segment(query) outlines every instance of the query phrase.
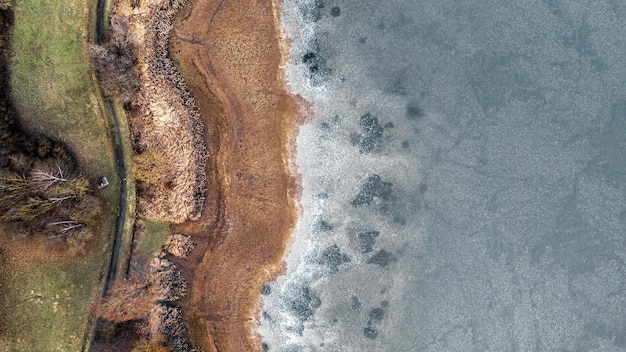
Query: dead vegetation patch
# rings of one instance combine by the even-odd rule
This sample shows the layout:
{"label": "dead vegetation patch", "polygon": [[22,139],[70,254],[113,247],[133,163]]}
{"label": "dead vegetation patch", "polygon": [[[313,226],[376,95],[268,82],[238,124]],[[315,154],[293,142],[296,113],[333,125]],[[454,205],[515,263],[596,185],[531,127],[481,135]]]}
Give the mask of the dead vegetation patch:
{"label": "dead vegetation patch", "polygon": [[204,140],[204,127],[183,79],[168,55],[168,47],[173,17],[186,0],[141,0],[137,1],[119,0],[114,3],[111,18],[111,30],[106,44],[100,46],[92,45],[90,49],[105,94],[122,104],[129,113],[134,152],[134,158],[138,195],[138,211],[148,219],[178,223],[188,220],[196,220],[200,218],[206,192],[204,168],[206,164],[207,150]]}
{"label": "dead vegetation patch", "polygon": [[187,352],[200,351],[193,348],[189,342],[181,308],[176,302],[187,294],[187,284],[181,273],[171,261],[167,259],[164,252],[160,252],[145,263],[136,266],[129,277],[123,280],[118,280],[110,292],[97,308],[100,324],[99,335],[97,339],[100,350],[108,350],[108,344],[120,344],[124,339],[129,340],[124,343],[130,346],[134,345],[133,351],[178,351]]}
{"label": "dead vegetation patch", "polygon": [[182,258],[186,258],[193,249],[194,245],[191,237],[181,234],[174,234],[168,239],[168,243],[166,245],[166,251],[176,257]]}

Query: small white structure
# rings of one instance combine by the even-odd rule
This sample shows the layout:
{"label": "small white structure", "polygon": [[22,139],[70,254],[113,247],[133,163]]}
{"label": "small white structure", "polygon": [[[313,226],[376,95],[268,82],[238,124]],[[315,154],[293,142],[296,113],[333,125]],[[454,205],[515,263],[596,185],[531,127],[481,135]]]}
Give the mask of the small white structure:
{"label": "small white structure", "polygon": [[98,182],[98,189],[101,189],[109,185],[109,182],[107,178],[103,176]]}

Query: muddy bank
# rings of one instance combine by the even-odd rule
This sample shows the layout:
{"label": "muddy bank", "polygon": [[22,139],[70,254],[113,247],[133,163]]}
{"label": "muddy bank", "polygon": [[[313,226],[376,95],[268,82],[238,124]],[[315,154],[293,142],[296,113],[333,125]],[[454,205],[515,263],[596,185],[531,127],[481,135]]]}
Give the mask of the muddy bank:
{"label": "muddy bank", "polygon": [[174,230],[192,234],[198,246],[190,258],[177,264],[191,280],[190,296],[183,303],[188,316],[193,343],[209,351],[261,351],[261,340],[250,331],[257,326],[258,300],[263,284],[282,270],[282,257],[296,219],[296,203],[297,183],[289,158],[300,108],[295,99],[287,93],[280,69],[281,50],[272,1],[191,0],[177,15],[172,33],[170,51],[179,64],[205,126],[209,153],[212,157],[207,166],[208,193],[201,221],[178,225]]}

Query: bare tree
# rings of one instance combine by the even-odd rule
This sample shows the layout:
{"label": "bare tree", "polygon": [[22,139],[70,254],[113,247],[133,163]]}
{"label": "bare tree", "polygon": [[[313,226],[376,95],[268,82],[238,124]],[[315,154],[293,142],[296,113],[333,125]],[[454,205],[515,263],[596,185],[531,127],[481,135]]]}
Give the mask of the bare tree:
{"label": "bare tree", "polygon": [[49,187],[39,193],[49,199],[62,202],[64,200],[80,198],[86,195],[91,189],[88,180],[81,176],[73,177]]}
{"label": "bare tree", "polygon": [[148,279],[144,272],[140,275],[136,275],[128,279],[122,280],[118,280],[106,299],[104,299],[100,308],[100,316],[107,320],[114,322],[121,322],[145,318],[149,311],[153,303],[148,291],[153,283]]}
{"label": "bare tree", "polygon": [[53,228],[58,234],[49,236],[49,238],[54,238],[66,236],[73,230],[84,227],[86,225],[70,220],[61,221],[51,222],[46,224],[46,227]]}
{"label": "bare tree", "polygon": [[53,186],[62,183],[70,181],[65,171],[59,164],[47,165],[41,163],[30,171],[30,180],[33,188],[38,191],[44,191]]}
{"label": "bare tree", "polygon": [[156,257],[151,260],[150,266],[139,267],[129,279],[117,281],[108,297],[103,302],[99,312],[102,317],[110,321],[117,322],[146,318],[160,302],[171,302],[179,299],[186,294],[187,288],[185,280],[180,272],[171,261],[161,257]]}

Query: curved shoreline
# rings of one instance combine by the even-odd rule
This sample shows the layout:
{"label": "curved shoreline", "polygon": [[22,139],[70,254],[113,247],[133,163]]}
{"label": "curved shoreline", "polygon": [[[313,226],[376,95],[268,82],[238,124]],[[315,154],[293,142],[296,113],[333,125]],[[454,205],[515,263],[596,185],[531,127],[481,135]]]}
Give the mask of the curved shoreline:
{"label": "curved shoreline", "polygon": [[188,260],[177,263],[191,283],[190,295],[182,303],[187,315],[192,342],[206,351],[261,351],[261,341],[252,331],[258,326],[259,298],[264,284],[282,272],[284,253],[296,223],[298,187],[291,158],[298,120],[302,117],[302,107],[287,91],[281,67],[285,53],[276,17],[277,4],[271,0],[259,2],[192,0],[176,16],[170,48],[171,55],[177,60],[204,122],[210,159],[207,163],[208,193],[201,221],[175,225],[174,230],[191,234],[198,246]]}

